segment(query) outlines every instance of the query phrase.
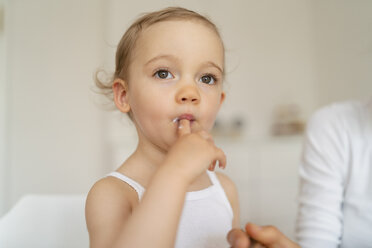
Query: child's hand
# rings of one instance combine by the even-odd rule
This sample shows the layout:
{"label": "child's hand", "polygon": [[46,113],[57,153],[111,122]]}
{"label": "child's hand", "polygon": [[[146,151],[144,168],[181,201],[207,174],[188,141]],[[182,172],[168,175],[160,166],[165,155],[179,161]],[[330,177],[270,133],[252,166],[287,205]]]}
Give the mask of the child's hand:
{"label": "child's hand", "polygon": [[169,152],[165,164],[172,166],[176,166],[180,171],[180,175],[184,177],[190,183],[199,175],[207,169],[214,170],[217,160],[220,168],[225,168],[226,164],[226,156],[222,150],[215,146],[212,136],[204,130],[193,133],[191,133],[190,121],[185,119],[179,120],[178,135],[178,139]]}

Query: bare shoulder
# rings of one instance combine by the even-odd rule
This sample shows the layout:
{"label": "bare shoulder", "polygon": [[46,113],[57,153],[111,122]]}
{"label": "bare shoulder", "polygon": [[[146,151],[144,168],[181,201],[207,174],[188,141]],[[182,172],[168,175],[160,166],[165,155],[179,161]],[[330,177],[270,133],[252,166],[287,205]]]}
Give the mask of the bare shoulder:
{"label": "bare shoulder", "polygon": [[216,172],[216,174],[219,180],[227,195],[229,196],[230,194],[233,195],[237,194],[237,190],[234,182],[226,175],[221,172]]}
{"label": "bare shoulder", "polygon": [[133,201],[137,196],[134,190],[127,184],[116,178],[112,177],[106,177],[96,182],[89,191],[86,203],[86,208],[94,209],[95,207],[104,208],[111,208],[116,206],[114,205],[120,205],[121,207],[124,205],[132,205]]}
{"label": "bare shoulder", "polygon": [[100,180],[95,183],[89,192],[87,197],[85,210],[87,226],[90,238],[91,247],[108,247],[109,243],[113,241],[118,233],[118,232],[132,212],[133,206],[139,201],[136,193],[130,186],[116,178],[112,177],[108,177]]}
{"label": "bare shoulder", "polygon": [[239,224],[240,214],[239,201],[238,192],[234,182],[226,175],[220,172],[216,172],[216,174],[224,190],[231,205],[233,212],[234,215],[233,220],[233,227],[239,227],[240,223]]}

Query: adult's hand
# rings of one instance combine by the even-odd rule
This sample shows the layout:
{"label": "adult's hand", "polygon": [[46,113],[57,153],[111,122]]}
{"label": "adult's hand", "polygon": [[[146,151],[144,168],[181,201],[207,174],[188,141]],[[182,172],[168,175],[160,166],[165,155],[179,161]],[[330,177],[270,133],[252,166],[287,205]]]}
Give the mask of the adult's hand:
{"label": "adult's hand", "polygon": [[252,223],[247,223],[245,227],[245,232],[240,229],[233,229],[229,232],[227,237],[228,241],[232,248],[258,248],[262,247],[271,248],[300,248],[300,246],[288,238],[275,227],[273,226],[258,226]]}

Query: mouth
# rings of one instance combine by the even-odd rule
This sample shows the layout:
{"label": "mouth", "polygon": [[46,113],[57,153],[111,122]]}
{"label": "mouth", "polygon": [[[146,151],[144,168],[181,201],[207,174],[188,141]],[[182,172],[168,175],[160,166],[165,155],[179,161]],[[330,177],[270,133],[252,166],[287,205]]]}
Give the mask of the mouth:
{"label": "mouth", "polygon": [[180,116],[173,119],[173,122],[177,122],[184,119],[189,120],[191,122],[195,121],[195,117],[191,114],[184,114],[180,115]]}

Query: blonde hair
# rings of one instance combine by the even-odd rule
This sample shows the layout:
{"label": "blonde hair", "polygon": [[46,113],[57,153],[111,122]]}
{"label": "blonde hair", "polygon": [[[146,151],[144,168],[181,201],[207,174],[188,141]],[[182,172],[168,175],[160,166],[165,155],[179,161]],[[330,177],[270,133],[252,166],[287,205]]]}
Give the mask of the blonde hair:
{"label": "blonde hair", "polygon": [[141,35],[142,31],[154,24],[164,21],[175,20],[195,20],[200,21],[215,31],[215,32],[223,43],[218,29],[215,24],[206,17],[187,9],[179,7],[169,7],[161,10],[144,14],[137,19],[127,30],[122,37],[118,45],[116,53],[116,62],[115,71],[112,77],[104,82],[99,79],[98,75],[101,71],[96,71],[95,82],[96,86],[100,89],[101,93],[112,99],[113,97],[112,86],[116,77],[126,81],[129,79],[129,75],[128,70],[137,41]]}

